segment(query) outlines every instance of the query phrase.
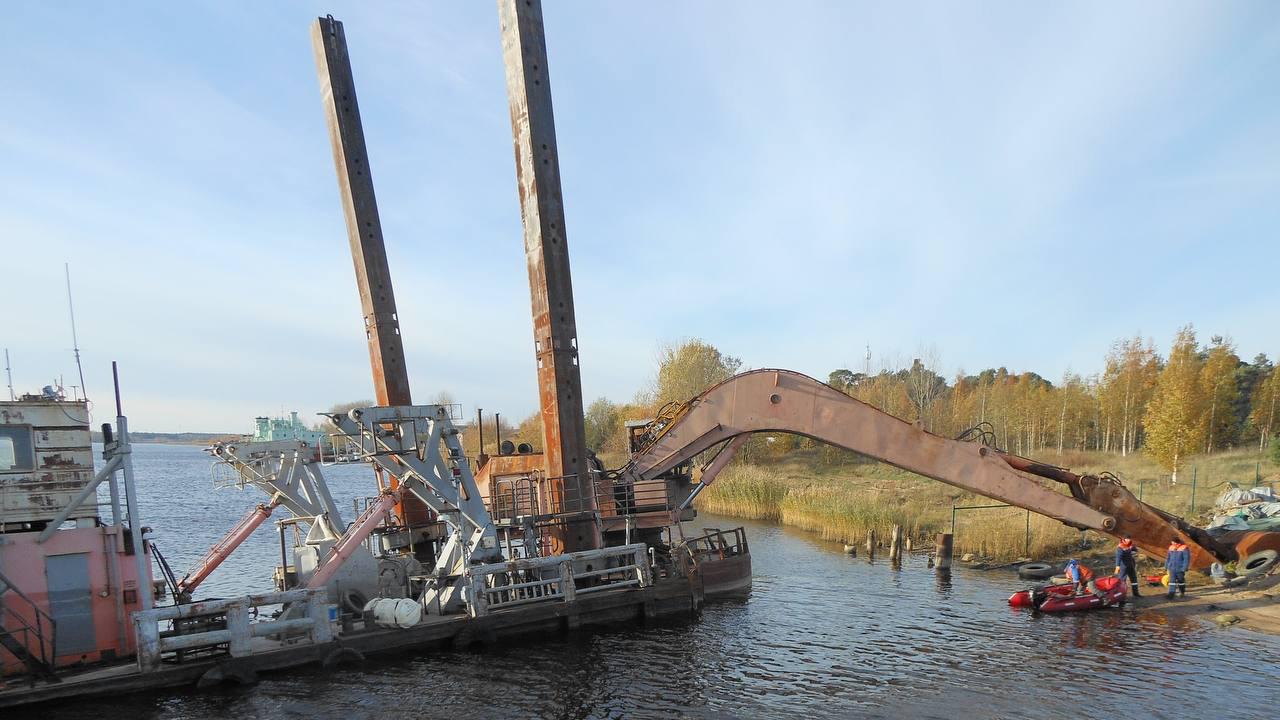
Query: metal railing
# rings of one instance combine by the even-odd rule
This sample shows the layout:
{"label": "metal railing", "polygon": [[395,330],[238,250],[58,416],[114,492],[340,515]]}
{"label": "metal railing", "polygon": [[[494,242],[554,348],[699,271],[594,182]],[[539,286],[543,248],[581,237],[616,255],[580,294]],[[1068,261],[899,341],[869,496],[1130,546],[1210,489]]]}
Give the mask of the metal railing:
{"label": "metal railing", "polygon": [[[166,653],[180,653],[203,649],[218,650],[224,647],[232,657],[244,657],[253,654],[253,638],[298,633],[302,641],[317,644],[331,641],[330,609],[335,606],[327,602],[327,589],[314,588],[247,596],[223,600],[213,600],[136,612],[133,616],[137,645],[137,660],[140,672],[146,673],[158,670]],[[297,610],[289,619],[251,623],[251,608],[290,604]],[[202,626],[209,628],[199,632],[161,631],[160,623],[197,624],[201,617],[212,621]]]}
{"label": "metal railing", "polygon": [[704,528],[705,535],[687,539],[683,542],[690,550],[695,559],[699,560],[714,559],[724,559],[735,556],[748,554],[749,550],[744,527],[740,527],[730,530],[721,530],[714,528]]}
{"label": "metal railing", "polygon": [[[55,666],[56,654],[56,624],[52,617],[23,592],[4,574],[0,572],[0,598],[10,593],[23,601],[31,616],[30,621],[14,609],[10,609],[0,614],[0,634],[6,633],[21,644],[30,657],[39,662],[50,674]],[[5,616],[16,621],[18,627],[7,627],[2,623]],[[4,609],[1,599],[0,609]],[[27,658],[19,657],[25,662]]]}
{"label": "metal railing", "polygon": [[554,556],[522,559],[473,567],[466,570],[465,580],[468,591],[468,609],[473,617],[486,615],[493,611],[538,602],[572,602],[581,595],[631,587],[642,588],[653,584],[646,544],[640,543]]}
{"label": "metal railing", "polygon": [[670,511],[673,507],[668,492],[667,481],[663,479],[624,484],[616,483],[604,473],[592,470],[592,480],[589,493],[581,493],[576,481],[577,474],[549,477],[537,471],[512,479],[503,478],[485,500],[495,521],[510,520],[525,516],[571,515],[597,511],[605,517]]}

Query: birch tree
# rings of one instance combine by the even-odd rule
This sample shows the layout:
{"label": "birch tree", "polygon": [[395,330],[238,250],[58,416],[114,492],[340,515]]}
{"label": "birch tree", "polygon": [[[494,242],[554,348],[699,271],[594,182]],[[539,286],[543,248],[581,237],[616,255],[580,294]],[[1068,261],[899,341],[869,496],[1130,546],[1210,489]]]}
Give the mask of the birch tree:
{"label": "birch tree", "polygon": [[1202,417],[1205,405],[1200,381],[1201,365],[1194,331],[1191,326],[1186,326],[1178,332],[1165,367],[1159,375],[1154,395],[1147,409],[1144,423],[1147,437],[1145,449],[1159,464],[1171,471],[1173,482],[1177,482],[1178,471],[1187,456],[1202,448],[1204,439]]}

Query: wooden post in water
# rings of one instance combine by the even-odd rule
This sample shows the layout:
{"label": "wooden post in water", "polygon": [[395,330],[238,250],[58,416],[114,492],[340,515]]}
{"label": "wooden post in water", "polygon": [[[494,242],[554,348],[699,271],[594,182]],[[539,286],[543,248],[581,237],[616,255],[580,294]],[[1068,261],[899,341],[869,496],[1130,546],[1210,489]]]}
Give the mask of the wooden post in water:
{"label": "wooden post in water", "polygon": [[911,536],[906,536],[904,541],[905,551],[909,554],[913,549],[913,542]]}
{"label": "wooden post in water", "polygon": [[941,533],[937,535],[935,547],[936,567],[939,570],[949,570],[951,566],[953,549],[953,537],[951,533]]}
{"label": "wooden post in water", "polygon": [[876,548],[876,532],[874,528],[869,530],[867,542],[867,548],[869,556],[873,556]]}
{"label": "wooden post in water", "polygon": [[902,528],[898,525],[894,525],[891,532],[890,553],[890,559],[893,564],[900,564],[901,560],[901,544]]}

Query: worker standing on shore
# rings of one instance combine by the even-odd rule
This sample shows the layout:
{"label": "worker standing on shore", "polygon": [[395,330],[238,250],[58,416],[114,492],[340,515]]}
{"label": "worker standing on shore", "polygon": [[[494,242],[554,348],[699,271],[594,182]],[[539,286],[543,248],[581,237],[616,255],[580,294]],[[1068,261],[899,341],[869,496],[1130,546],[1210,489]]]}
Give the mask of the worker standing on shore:
{"label": "worker standing on shore", "polygon": [[1094,581],[1094,574],[1091,569],[1072,558],[1069,561],[1065,569],[1065,574],[1067,578],[1075,587],[1077,593],[1089,592],[1097,595],[1097,591]]}
{"label": "worker standing on shore", "polygon": [[1185,596],[1186,585],[1185,580],[1185,573],[1189,567],[1190,557],[1189,549],[1179,536],[1174,536],[1167,550],[1165,565],[1169,575],[1168,593],[1166,598],[1171,599],[1175,597],[1175,591],[1181,596]]}
{"label": "worker standing on shore", "polygon": [[1119,543],[1115,555],[1115,567],[1114,574],[1127,578],[1132,588],[1133,597],[1140,597],[1139,587],[1136,566],[1136,558],[1134,545],[1131,538],[1125,537]]}

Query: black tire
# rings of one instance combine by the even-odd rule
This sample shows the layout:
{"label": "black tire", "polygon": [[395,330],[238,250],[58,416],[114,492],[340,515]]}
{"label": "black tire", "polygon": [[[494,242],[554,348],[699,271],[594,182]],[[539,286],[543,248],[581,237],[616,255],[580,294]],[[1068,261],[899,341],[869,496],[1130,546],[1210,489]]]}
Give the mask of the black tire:
{"label": "black tire", "polygon": [[1264,574],[1273,568],[1280,558],[1280,554],[1275,550],[1262,550],[1249,555],[1237,562],[1237,574],[1241,576],[1252,576]]}
{"label": "black tire", "polygon": [[1023,564],[1017,568],[1018,578],[1030,580],[1043,580],[1052,577],[1055,573],[1055,569],[1047,563],[1032,562]]}
{"label": "black tire", "polygon": [[348,590],[343,592],[342,597],[342,607],[346,612],[354,614],[358,616],[364,612],[364,608],[368,601],[365,595],[358,590]]}

